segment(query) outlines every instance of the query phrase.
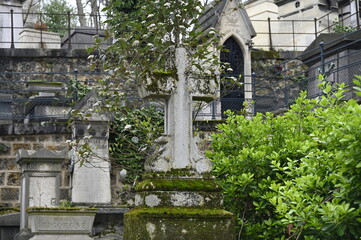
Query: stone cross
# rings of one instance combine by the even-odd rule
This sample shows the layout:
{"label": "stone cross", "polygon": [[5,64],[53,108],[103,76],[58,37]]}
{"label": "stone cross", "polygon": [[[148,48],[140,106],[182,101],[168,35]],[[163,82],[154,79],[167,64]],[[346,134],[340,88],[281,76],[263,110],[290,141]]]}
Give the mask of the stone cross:
{"label": "stone cross", "polygon": [[[135,198],[135,204],[137,208],[125,214],[124,219],[125,226],[124,239],[130,240],[147,239],[190,239],[194,240],[213,239],[233,239],[233,216],[222,209],[222,198],[221,189],[210,175],[211,165],[209,161],[199,153],[192,135],[192,100],[201,100],[209,96],[210,91],[194,91],[212,83],[193,78],[186,72],[188,67],[186,50],[179,47],[176,51],[176,64],[178,77],[173,92],[167,95],[165,90],[160,94],[166,97],[165,136],[157,140],[160,145],[157,153],[147,160],[145,169],[149,174],[145,174],[145,179],[137,185],[137,192]],[[204,90],[210,90],[213,88],[206,88]],[[201,84],[193,84],[198,82]]]}
{"label": "stone cross", "polygon": [[[209,161],[199,153],[193,138],[192,115],[192,100],[204,100],[208,101],[213,99],[212,91],[216,85],[212,82],[207,83],[209,91],[199,91],[205,83],[203,80],[190,78],[186,73],[188,65],[186,49],[182,48],[176,48],[176,64],[178,79],[173,94],[162,94],[162,97],[166,99],[165,116],[165,137],[158,138],[158,143],[163,145],[155,156],[147,161],[145,168],[149,171],[160,172],[164,172],[176,169],[187,169],[195,171],[200,174],[211,171],[211,165]],[[148,93],[148,96],[155,97],[156,94],[153,95]]]}

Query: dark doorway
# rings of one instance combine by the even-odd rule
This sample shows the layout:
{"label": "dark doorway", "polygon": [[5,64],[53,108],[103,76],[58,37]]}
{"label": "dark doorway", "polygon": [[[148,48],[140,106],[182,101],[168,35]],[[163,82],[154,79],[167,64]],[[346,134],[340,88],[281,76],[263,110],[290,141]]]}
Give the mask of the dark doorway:
{"label": "dark doorway", "polygon": [[[223,78],[220,88],[221,100],[221,109],[222,117],[227,117],[223,114],[227,110],[231,110],[237,112],[243,109],[244,95],[244,86],[238,84],[244,82],[244,59],[242,51],[237,41],[233,37],[229,37],[225,42],[223,46],[227,50],[221,52],[220,57],[220,61],[224,63],[228,63],[226,69],[225,73],[220,76]],[[226,70],[230,67],[232,70]]]}

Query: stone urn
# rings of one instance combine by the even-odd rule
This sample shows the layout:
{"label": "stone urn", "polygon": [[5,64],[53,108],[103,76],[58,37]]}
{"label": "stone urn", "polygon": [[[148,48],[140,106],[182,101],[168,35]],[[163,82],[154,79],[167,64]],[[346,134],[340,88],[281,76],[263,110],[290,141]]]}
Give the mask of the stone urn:
{"label": "stone urn", "polygon": [[90,237],[95,216],[97,212],[97,209],[83,208],[29,208],[27,210],[29,222],[29,226],[31,231],[34,235],[30,240],[65,240],[89,240],[94,239]]}

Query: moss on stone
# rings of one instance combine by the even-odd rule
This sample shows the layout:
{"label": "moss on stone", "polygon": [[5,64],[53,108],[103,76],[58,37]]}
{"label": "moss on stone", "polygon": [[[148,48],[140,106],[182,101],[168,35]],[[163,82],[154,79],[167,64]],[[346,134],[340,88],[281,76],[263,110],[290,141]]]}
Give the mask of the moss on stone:
{"label": "moss on stone", "polygon": [[11,213],[15,213],[20,212],[20,209],[18,208],[4,207],[0,207],[0,215],[3,215]]}
{"label": "moss on stone", "polygon": [[[179,177],[188,178],[186,177],[193,178],[198,176],[200,175],[193,170],[189,169],[172,169],[171,171],[165,172],[147,172],[143,174],[143,179],[154,178],[170,178]],[[211,173],[207,173],[201,175],[203,179],[212,179],[214,178],[212,174]]]}
{"label": "moss on stone", "polygon": [[[221,209],[223,206],[222,195],[221,191],[212,191],[207,192],[195,191],[161,191],[152,190],[148,191],[138,192],[137,196],[139,201],[138,206],[151,207],[149,206],[156,207],[168,208],[173,207],[189,207],[207,209]],[[147,200],[149,196],[157,202]],[[179,201],[175,200],[179,198]]]}
{"label": "moss on stone", "polygon": [[206,240],[233,240],[235,235],[234,232],[234,216],[229,212],[219,209],[178,208],[136,208],[125,214],[125,224],[124,239],[131,240],[147,239],[152,240]]}
{"label": "moss on stone", "polygon": [[27,83],[30,84],[45,85],[61,85],[64,83],[60,82],[53,82],[46,80],[31,80]]}
{"label": "moss on stone", "polygon": [[129,215],[134,214],[138,216],[153,217],[160,217],[158,216],[173,218],[208,218],[206,219],[215,218],[228,218],[234,215],[229,212],[222,209],[215,209],[193,208],[183,208],[179,207],[177,208],[173,207],[169,208],[159,208],[153,207],[151,208],[143,207],[141,208],[136,208],[125,214]]}
{"label": "moss on stone", "polygon": [[177,73],[175,69],[171,70],[173,71],[156,70],[153,71],[153,76],[158,79],[166,78],[169,77],[176,77],[177,75]]}
{"label": "moss on stone", "polygon": [[147,191],[151,190],[164,191],[200,191],[205,192],[216,191],[220,191],[220,187],[214,180],[208,179],[181,179],[146,179],[139,183],[136,187],[136,191]]}
{"label": "moss on stone", "polygon": [[252,60],[255,61],[262,59],[276,59],[280,58],[280,53],[277,51],[272,50],[270,51],[258,50],[260,51],[253,51],[252,54]]}

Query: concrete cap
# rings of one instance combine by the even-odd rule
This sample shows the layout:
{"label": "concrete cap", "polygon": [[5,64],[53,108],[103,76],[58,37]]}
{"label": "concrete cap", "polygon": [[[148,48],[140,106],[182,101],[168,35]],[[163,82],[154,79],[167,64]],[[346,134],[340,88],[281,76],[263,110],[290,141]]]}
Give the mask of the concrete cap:
{"label": "concrete cap", "polygon": [[67,152],[66,150],[62,151],[53,151],[43,148],[39,150],[30,150],[20,149],[16,155],[16,160],[17,164],[21,165],[22,164],[29,161],[34,162],[62,162],[67,156]]}

